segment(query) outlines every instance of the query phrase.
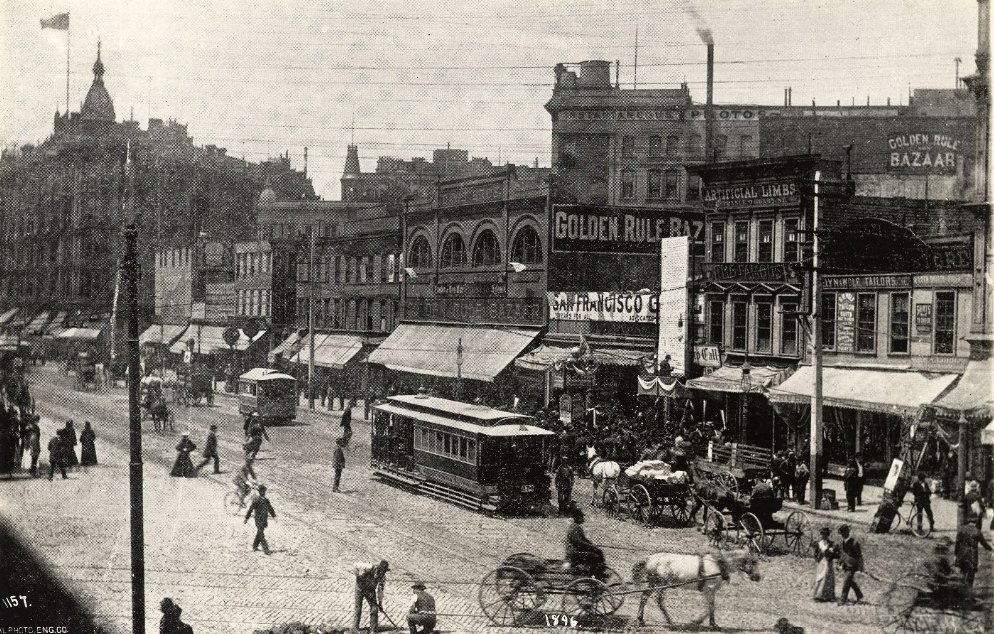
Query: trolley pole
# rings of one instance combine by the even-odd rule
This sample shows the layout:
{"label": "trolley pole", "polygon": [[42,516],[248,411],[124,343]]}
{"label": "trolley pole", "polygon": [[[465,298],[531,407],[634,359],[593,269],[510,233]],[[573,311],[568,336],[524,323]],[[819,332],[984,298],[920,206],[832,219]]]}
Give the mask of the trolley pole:
{"label": "trolley pole", "polygon": [[308,392],[308,408],[312,410],[315,408],[314,381],[314,357],[315,353],[314,310],[314,270],[313,263],[315,255],[315,234],[314,227],[311,226],[309,234],[309,253],[307,266],[308,296],[308,327],[309,339],[308,382],[307,386]]}
{"label": "trolley pole", "polygon": [[129,483],[130,487],[131,568],[132,586],[132,633],[145,634],[144,575],[143,487],[142,476],[141,416],[139,406],[139,388],[138,295],[139,265],[137,249],[137,228],[132,222],[125,230],[125,256],[121,267],[126,278],[126,285],[128,324],[127,329],[129,425],[130,437]]}
{"label": "trolley pole", "polygon": [[811,404],[810,437],[810,472],[809,495],[813,508],[817,508],[823,488],[823,367],[821,304],[820,248],[819,229],[819,202],[821,171],[815,171],[814,179],[812,238],[813,251],[811,297],[812,341],[814,372],[814,388]]}

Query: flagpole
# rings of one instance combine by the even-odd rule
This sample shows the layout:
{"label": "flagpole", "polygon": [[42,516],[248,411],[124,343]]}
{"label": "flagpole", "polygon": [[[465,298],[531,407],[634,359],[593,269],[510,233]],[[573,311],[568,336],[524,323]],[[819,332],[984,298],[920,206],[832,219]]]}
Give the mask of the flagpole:
{"label": "flagpole", "polygon": [[[68,26],[67,24],[67,34],[66,38],[67,44],[66,67],[66,116],[68,122],[69,116],[69,105],[70,83],[70,52],[71,30],[71,20]],[[69,14],[69,3],[67,0],[67,14]]]}

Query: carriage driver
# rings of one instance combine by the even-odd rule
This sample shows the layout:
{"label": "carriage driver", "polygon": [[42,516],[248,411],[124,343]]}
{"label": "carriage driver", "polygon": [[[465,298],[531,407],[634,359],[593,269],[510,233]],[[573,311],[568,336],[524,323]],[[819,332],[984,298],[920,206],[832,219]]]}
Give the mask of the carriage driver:
{"label": "carriage driver", "polygon": [[584,520],[584,513],[578,508],[574,507],[572,511],[573,521],[566,534],[564,542],[565,548],[565,556],[570,568],[578,572],[584,572],[598,578],[603,578],[605,566],[603,551],[586,537],[582,527]]}

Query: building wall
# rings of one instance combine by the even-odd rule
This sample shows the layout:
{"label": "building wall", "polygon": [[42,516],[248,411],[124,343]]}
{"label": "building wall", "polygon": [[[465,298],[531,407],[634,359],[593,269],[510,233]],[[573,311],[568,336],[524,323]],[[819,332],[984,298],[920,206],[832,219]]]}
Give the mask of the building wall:
{"label": "building wall", "polygon": [[193,249],[189,247],[178,247],[157,252],[155,256],[154,283],[155,293],[154,310],[164,324],[181,324],[189,321],[191,314],[193,278]]}
{"label": "building wall", "polygon": [[273,254],[269,241],[253,241],[234,244],[236,274],[233,289],[235,297],[235,315],[240,318],[258,317],[271,322],[273,314]]}

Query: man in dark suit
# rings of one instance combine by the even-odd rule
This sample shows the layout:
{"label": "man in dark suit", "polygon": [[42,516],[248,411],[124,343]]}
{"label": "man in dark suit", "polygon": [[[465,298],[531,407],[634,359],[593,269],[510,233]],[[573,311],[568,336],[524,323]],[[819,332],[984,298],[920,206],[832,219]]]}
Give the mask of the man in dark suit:
{"label": "man in dark suit", "polygon": [[845,524],[839,526],[838,531],[842,538],[840,564],[844,573],[844,578],[840,596],[839,605],[847,604],[850,587],[856,595],[855,604],[863,601],[863,594],[855,579],[855,574],[863,570],[864,562],[860,544],[851,536],[849,526]]}
{"label": "man in dark suit", "polygon": [[214,473],[219,475],[219,457],[217,449],[217,440],[216,436],[217,424],[210,425],[209,432],[205,441],[203,453],[203,461],[197,465],[196,469],[197,473],[213,459],[214,465]]}
{"label": "man in dark suit", "polygon": [[271,503],[266,496],[266,485],[260,485],[258,489],[259,495],[253,502],[249,508],[244,521],[245,524],[254,514],[257,531],[252,546],[253,551],[258,550],[258,547],[261,545],[265,554],[270,556],[269,546],[265,538],[264,532],[268,525],[268,519],[271,515],[275,520],[276,516],[275,511]]}
{"label": "man in dark suit", "polygon": [[340,438],[336,440],[336,445],[333,458],[334,479],[332,492],[339,492],[340,486],[341,476],[345,466],[345,460],[344,447],[346,442],[344,438]]}
{"label": "man in dark suit", "polygon": [[862,506],[862,494],[865,482],[865,477],[864,462],[861,453],[856,453],[855,457],[857,472],[857,476],[855,484],[855,501],[857,506]]}
{"label": "man in dark suit", "polygon": [[569,514],[572,506],[572,491],[574,483],[574,474],[572,466],[569,463],[568,458],[564,455],[555,474],[555,485],[557,490],[558,506],[560,515],[564,516]]}
{"label": "man in dark suit", "polygon": [[919,512],[917,519],[917,527],[920,531],[922,527],[922,515],[926,516],[929,522],[929,526],[934,526],[934,517],[930,502],[930,497],[932,492],[922,472],[917,473],[917,479],[913,482],[911,490],[913,495],[913,501]]}
{"label": "man in dark suit", "polygon": [[61,430],[49,440],[48,446],[50,466],[48,480],[53,480],[54,475],[56,468],[60,471],[63,479],[67,479],[65,464],[63,445]]}

